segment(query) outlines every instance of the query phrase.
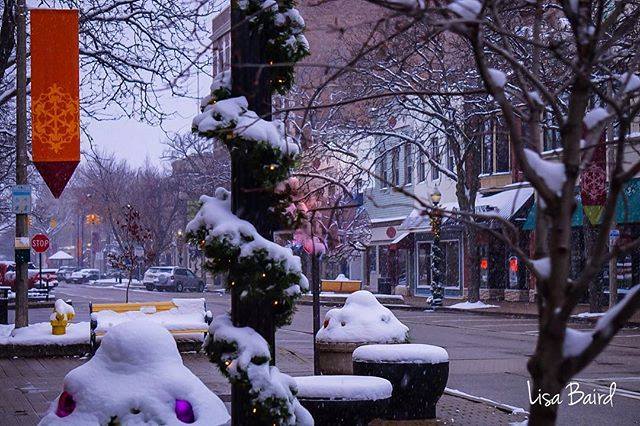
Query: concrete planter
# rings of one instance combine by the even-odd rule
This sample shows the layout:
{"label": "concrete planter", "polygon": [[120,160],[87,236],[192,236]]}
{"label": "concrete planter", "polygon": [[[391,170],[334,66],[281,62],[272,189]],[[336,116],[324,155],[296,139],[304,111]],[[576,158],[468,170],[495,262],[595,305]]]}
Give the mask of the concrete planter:
{"label": "concrete planter", "polygon": [[359,347],[364,345],[368,345],[377,342],[357,342],[339,343],[318,341],[315,346],[319,356],[319,375],[353,375],[353,364],[352,355],[354,350]]}

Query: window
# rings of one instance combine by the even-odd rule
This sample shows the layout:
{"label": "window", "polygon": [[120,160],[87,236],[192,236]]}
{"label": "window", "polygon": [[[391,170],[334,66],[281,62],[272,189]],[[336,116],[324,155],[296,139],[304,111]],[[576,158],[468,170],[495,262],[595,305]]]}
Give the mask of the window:
{"label": "window", "polygon": [[448,142],[447,145],[447,153],[446,157],[447,165],[447,169],[453,172],[455,172],[455,155],[454,151],[452,147],[452,142]]}
{"label": "window", "polygon": [[482,161],[481,174],[489,174],[493,173],[493,124],[491,119],[486,119],[483,123],[481,131],[481,148],[482,146],[481,155]]}
{"label": "window", "polygon": [[396,147],[391,150],[391,174],[392,184],[395,186],[399,186],[400,182],[400,178],[399,173],[400,175],[399,162],[399,147]]}
{"label": "window", "polygon": [[438,140],[437,138],[432,138],[431,143],[431,159],[433,160],[432,169],[432,173],[431,180],[436,180],[440,178],[440,171],[437,165],[440,165],[440,152]]}
{"label": "window", "polygon": [[560,131],[557,125],[553,119],[553,115],[549,112],[545,112],[545,119],[543,123],[543,150],[548,151],[555,150],[561,148],[561,142]]}
{"label": "window", "polygon": [[431,243],[419,243],[417,251],[418,251],[418,276],[417,287],[430,287],[431,283]]}
{"label": "window", "polygon": [[499,118],[496,122],[495,137],[495,144],[494,148],[495,156],[495,166],[494,171],[498,173],[503,172],[510,172],[510,152],[509,135],[508,130],[503,118]]}
{"label": "window", "polygon": [[404,164],[405,168],[404,173],[405,174],[404,179],[405,185],[409,185],[412,184],[413,172],[412,149],[412,145],[408,143],[404,145]]}
{"label": "window", "polygon": [[488,119],[483,123],[481,135],[481,154],[482,164],[481,173],[486,175],[496,173],[504,173],[510,171],[510,144],[509,133],[506,124],[501,117],[496,119]]}
{"label": "window", "polygon": [[422,151],[422,150],[419,151],[418,170],[418,182],[422,182],[425,181],[426,177],[426,159]]}
{"label": "window", "polygon": [[379,166],[379,171],[378,175],[382,178],[379,181],[379,187],[382,188],[387,188],[388,186],[389,178],[387,166],[387,154],[385,153],[380,157]]}
{"label": "window", "polygon": [[195,277],[195,275],[192,271],[188,270],[186,270],[187,274],[187,276],[191,277],[191,278]]}

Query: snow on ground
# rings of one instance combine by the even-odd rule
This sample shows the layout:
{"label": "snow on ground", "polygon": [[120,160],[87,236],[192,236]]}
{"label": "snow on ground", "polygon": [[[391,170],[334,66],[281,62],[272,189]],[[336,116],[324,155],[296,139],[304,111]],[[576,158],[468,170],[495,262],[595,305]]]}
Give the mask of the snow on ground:
{"label": "snow on ground", "polygon": [[331,309],[325,316],[324,326],[320,329],[317,335],[318,341],[327,342],[360,342],[383,343],[398,343],[407,342],[409,328],[401,323],[390,310],[382,305],[370,291],[360,290],[348,296],[343,307]]}
{"label": "snow on ground", "polygon": [[66,334],[62,335],[52,335],[52,325],[48,322],[30,324],[28,327],[19,328],[14,330],[14,325],[0,325],[0,344],[5,345],[9,344],[22,345],[43,345],[48,344],[65,345],[89,343],[89,336],[90,334],[88,322],[68,323]]}
{"label": "snow on ground", "polygon": [[485,303],[481,301],[473,302],[473,303],[466,301],[468,302],[463,302],[459,303],[449,306],[446,307],[448,308],[465,310],[463,309],[477,309],[496,308],[500,306],[495,305],[485,304]]}
{"label": "snow on ground", "polygon": [[[170,330],[205,329],[208,327],[205,320],[206,313],[205,308],[205,300],[201,298],[197,299],[172,299],[172,302],[178,307],[165,311],[156,312],[154,306],[144,306],[138,311],[129,311],[120,313],[110,310],[105,310],[92,313],[92,319],[97,320],[96,332],[103,332],[110,331],[113,327],[123,323],[135,320],[147,320]],[[188,337],[193,338],[190,334]]]}
{"label": "snow on ground", "polygon": [[[123,277],[120,284],[117,278],[108,278],[96,280],[93,280],[89,282],[90,285],[101,286],[116,286],[120,285],[120,286],[124,285],[126,288],[127,282],[128,284],[128,279]],[[135,279],[133,279],[130,286],[143,286],[142,282]]]}
{"label": "snow on ground", "polygon": [[598,313],[584,312],[582,313],[571,316],[574,318],[597,318],[601,317],[606,313]]}
{"label": "snow on ground", "polygon": [[314,398],[336,400],[367,400],[372,401],[389,398],[391,397],[393,388],[391,383],[387,380],[382,378],[370,376],[325,375],[327,376],[311,376],[295,377],[298,389],[298,396],[302,398]]}
{"label": "snow on ground", "polygon": [[444,393],[451,395],[461,397],[472,401],[481,402],[487,403],[495,407],[504,408],[502,409],[510,410],[512,414],[530,414],[523,408],[510,405],[502,403],[483,397],[473,395],[463,392],[459,390],[450,388],[446,388]]}
{"label": "snow on ground", "polygon": [[104,425],[108,424],[137,425],[180,425],[186,423],[197,425],[224,425],[230,417],[222,401],[201,382],[183,363],[174,339],[167,330],[149,321],[134,321],[116,326],[106,335],[94,357],[79,367],[69,372],[63,382],[63,394],[54,400],[47,414],[39,425]]}
{"label": "snow on ground", "polygon": [[353,361],[365,361],[382,363],[386,362],[393,363],[413,363],[434,364],[448,362],[449,358],[447,352],[444,348],[436,346],[424,344],[375,344],[357,347],[353,354]]}

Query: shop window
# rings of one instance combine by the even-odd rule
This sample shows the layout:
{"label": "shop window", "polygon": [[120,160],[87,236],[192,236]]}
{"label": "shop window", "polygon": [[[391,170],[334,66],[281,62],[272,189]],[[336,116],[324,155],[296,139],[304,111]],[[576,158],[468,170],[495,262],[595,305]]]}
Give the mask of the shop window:
{"label": "shop window", "polygon": [[509,132],[503,118],[499,118],[496,122],[495,137],[495,167],[494,169],[496,173],[507,172],[510,170],[510,155]]}
{"label": "shop window", "polygon": [[482,161],[481,174],[493,174],[493,127],[491,119],[488,119],[483,122],[483,125],[481,131],[481,147],[482,145],[481,156]]}
{"label": "shop window", "polygon": [[544,151],[549,151],[556,150],[561,148],[561,140],[560,131],[558,126],[553,118],[553,115],[549,112],[545,112],[545,118],[543,122],[543,145]]}
{"label": "shop window", "polygon": [[420,151],[418,166],[418,182],[422,182],[425,181],[426,177],[426,159],[423,153]]}
{"label": "shop window", "polygon": [[451,241],[445,241],[441,242],[441,246],[443,254],[444,285],[447,287],[451,287],[460,288],[460,248],[459,241],[455,240]]}
{"label": "shop window", "polygon": [[431,287],[431,243],[420,242],[417,247],[418,255],[418,274],[417,287]]}

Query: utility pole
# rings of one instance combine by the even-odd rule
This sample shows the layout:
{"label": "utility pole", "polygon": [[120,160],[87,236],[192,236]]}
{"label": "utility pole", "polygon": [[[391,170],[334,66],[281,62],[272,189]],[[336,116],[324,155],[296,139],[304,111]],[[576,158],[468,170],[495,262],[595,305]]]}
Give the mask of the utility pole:
{"label": "utility pole", "polygon": [[[27,114],[26,93],[27,89],[26,68],[26,10],[25,0],[18,0],[16,5],[15,16],[17,36],[16,51],[16,67],[17,71],[16,88],[16,185],[26,185],[28,177],[27,166]],[[30,247],[26,249],[23,246],[24,240],[28,241],[28,214],[16,214],[16,247],[15,251],[16,271],[16,277],[15,328],[28,327],[28,300],[27,296],[28,286],[28,265],[30,258]]]}
{"label": "utility pole", "polygon": [[[259,31],[253,31],[249,20],[239,6],[239,0],[231,0],[231,57],[232,91],[233,96],[244,96],[247,100],[249,109],[265,120],[270,120],[272,108],[271,103],[272,86],[269,80],[269,67],[243,66],[243,64],[267,64],[262,55],[267,41]],[[264,202],[264,197],[254,189],[260,187],[260,183],[252,181],[252,177],[246,171],[245,159],[241,150],[231,150],[231,204],[233,213],[239,217],[252,223],[260,235],[267,239],[272,239],[273,230],[269,220],[269,205]],[[269,345],[271,353],[271,363],[275,365],[275,328],[271,306],[253,302],[247,298],[241,298],[240,290],[232,290],[231,313],[233,324],[237,327],[249,326],[261,335]],[[246,426],[254,424],[251,415],[251,405],[248,388],[232,384],[232,426]],[[235,277],[236,272],[232,268],[229,272],[230,279],[243,279],[241,275]]]}
{"label": "utility pole", "polygon": [[[609,260],[609,310],[617,303],[618,284],[617,279],[617,258],[613,255]],[[612,144],[607,148],[608,154],[609,182],[612,182],[613,176],[614,178],[616,159],[616,144]],[[611,123],[606,130],[606,142],[613,142],[614,134],[613,126]],[[615,214],[611,226],[611,230],[616,229],[616,225]],[[609,84],[608,90],[611,95],[613,92],[612,84],[610,82]],[[609,250],[613,251],[613,245],[610,245]]]}

